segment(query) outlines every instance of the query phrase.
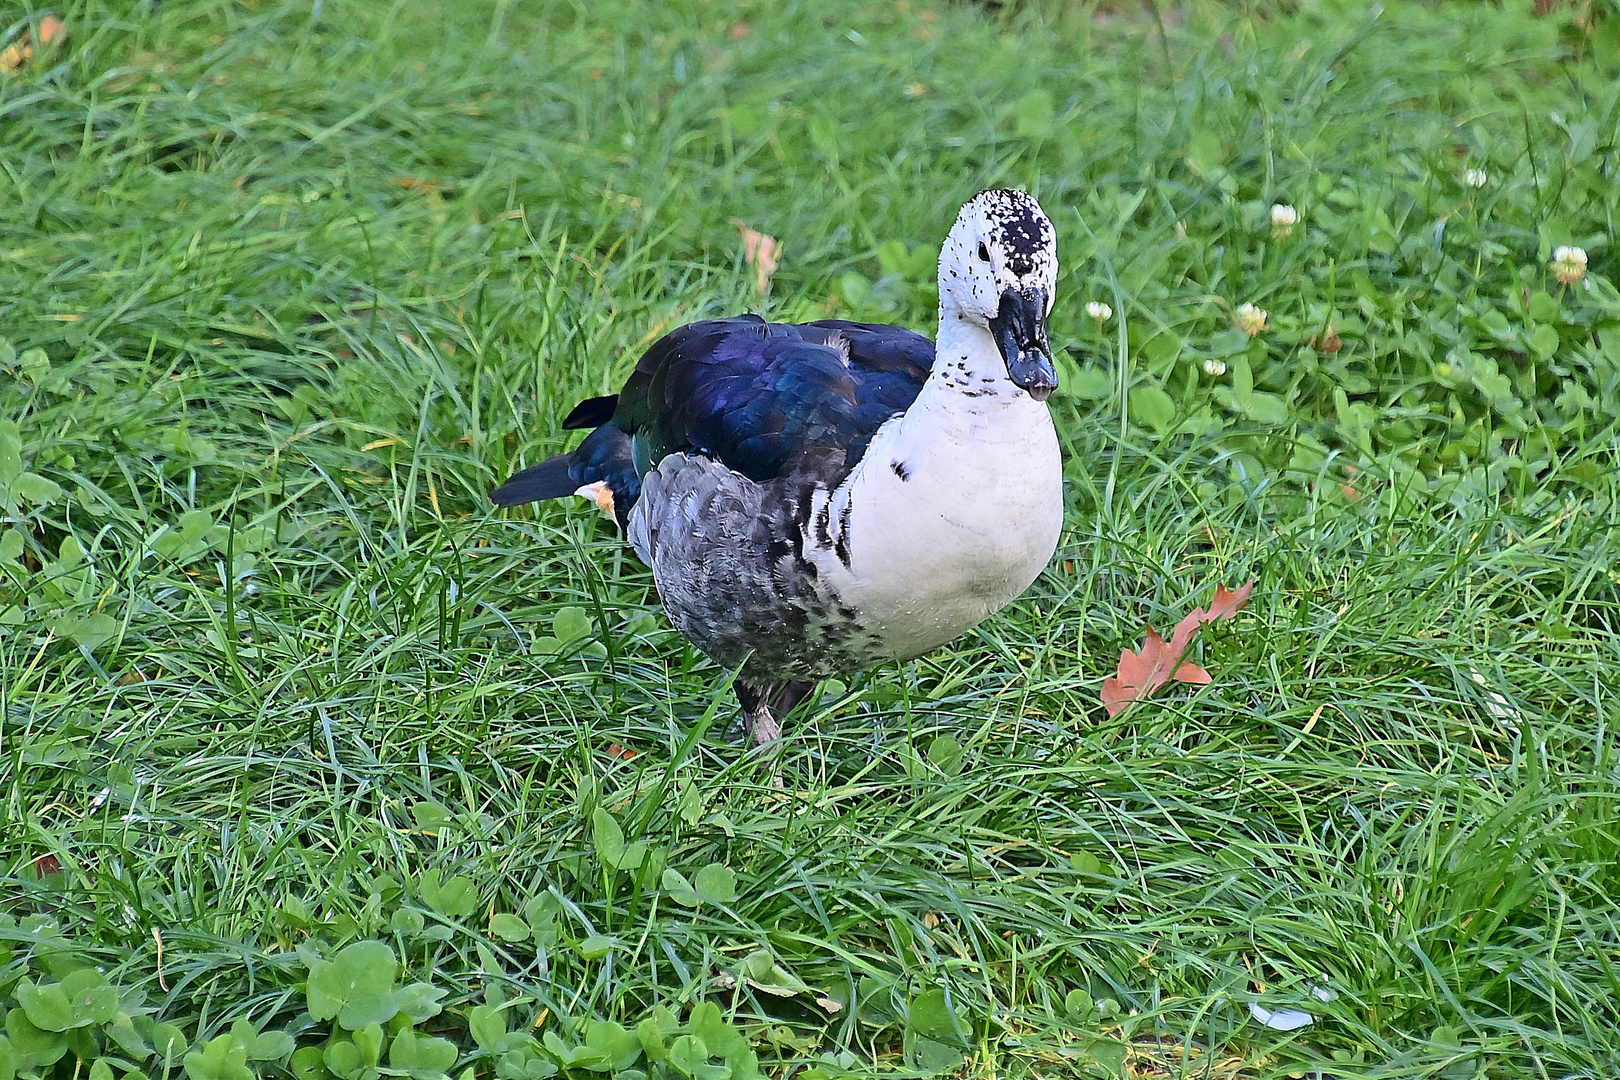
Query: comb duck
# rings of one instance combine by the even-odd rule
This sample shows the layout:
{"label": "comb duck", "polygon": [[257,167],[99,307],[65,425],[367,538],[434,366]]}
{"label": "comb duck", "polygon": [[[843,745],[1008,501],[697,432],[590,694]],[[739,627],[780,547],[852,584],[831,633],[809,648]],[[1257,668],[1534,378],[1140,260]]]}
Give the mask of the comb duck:
{"label": "comb duck", "polygon": [[741,668],[734,684],[754,743],[778,739],[781,718],[822,679],[924,654],[960,635],[1022,593],[1048,563],[1058,541],[1063,513],[1059,446],[1046,400],[1058,384],[1046,332],[1058,271],[1053,226],[1034,198],[1020,191],[989,189],[963,206],[940,252],[937,341],[898,327],[831,320],[781,325],[750,315],[697,322],[676,329],[650,346],[618,394],[586,401],[574,409],[562,426],[594,429],[577,448],[517,473],[491,495],[503,507],[574,494],[590,496],[616,517],[635,553],[649,566],[671,623],[718,664]]}

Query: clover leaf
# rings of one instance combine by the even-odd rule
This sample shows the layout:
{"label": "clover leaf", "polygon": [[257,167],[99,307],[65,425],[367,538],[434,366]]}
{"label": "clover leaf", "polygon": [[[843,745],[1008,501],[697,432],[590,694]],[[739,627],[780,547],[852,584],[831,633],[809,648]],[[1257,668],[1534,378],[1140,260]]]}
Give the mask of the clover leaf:
{"label": "clover leaf", "polygon": [[308,1009],[315,1020],[336,1019],[341,1027],[351,1032],[390,1020],[400,1009],[394,986],[397,964],[393,949],[380,941],[360,941],[344,947],[330,961],[312,960],[307,987]]}

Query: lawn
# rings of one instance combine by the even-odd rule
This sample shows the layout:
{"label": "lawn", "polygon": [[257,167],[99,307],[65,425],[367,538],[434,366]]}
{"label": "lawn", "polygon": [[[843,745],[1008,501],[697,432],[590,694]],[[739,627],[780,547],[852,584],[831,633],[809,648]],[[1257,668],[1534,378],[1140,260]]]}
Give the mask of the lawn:
{"label": "lawn", "polygon": [[[1613,4],[1273,2],[564,2],[12,0],[0,16],[0,488],[0,1079],[379,1080],[912,1075],[1127,1077],[1612,1077],[1620,1073],[1620,420],[1620,13]],[[485,493],[513,470],[569,445],[559,421],[579,398],[611,391],[663,329],[750,308],[778,318],[856,317],[933,330],[935,254],[959,204],[992,184],[1036,192],[1057,225],[1063,268],[1051,329],[1065,387],[1052,399],[1066,458],[1067,530],[1052,566],[1019,602],[940,654],[830,682],[790,727],[779,775],[744,754],[727,677],[668,628],[647,573],[584,501],[497,513]],[[1252,577],[1248,607],[1202,632],[1193,657],[1214,676],[1109,716],[1098,695],[1123,650]],[[781,240],[781,266],[762,294],[735,221]]]}

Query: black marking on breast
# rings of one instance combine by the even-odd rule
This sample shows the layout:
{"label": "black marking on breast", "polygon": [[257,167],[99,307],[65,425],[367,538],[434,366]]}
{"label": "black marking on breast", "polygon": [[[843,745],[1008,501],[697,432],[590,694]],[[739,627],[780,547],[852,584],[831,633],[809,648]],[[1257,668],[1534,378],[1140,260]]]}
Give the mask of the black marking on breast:
{"label": "black marking on breast", "polygon": [[891,461],[891,469],[903,483],[909,480],[910,473],[905,463],[898,460]]}
{"label": "black marking on breast", "polygon": [[830,500],[823,504],[815,519],[815,533],[818,543],[823,547],[831,545],[832,541],[830,533]]}
{"label": "black marking on breast", "polygon": [[795,500],[790,504],[791,516],[791,533],[794,559],[797,565],[809,567],[810,576],[814,577],[816,572],[814,566],[804,556],[804,547],[811,521],[813,500],[807,498],[800,500]]}
{"label": "black marking on breast", "polygon": [[849,546],[849,531],[851,508],[847,502],[839,516],[839,531],[834,545],[837,556],[846,569],[851,569],[851,556]]}

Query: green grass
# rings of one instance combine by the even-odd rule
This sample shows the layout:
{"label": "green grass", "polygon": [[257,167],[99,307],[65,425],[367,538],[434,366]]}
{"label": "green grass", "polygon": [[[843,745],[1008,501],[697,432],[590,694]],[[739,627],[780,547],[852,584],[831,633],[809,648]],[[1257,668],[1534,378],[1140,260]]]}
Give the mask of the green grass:
{"label": "green grass", "polygon": [[[488,1004],[564,1049],[667,1009],[716,1048],[727,1040],[693,1005],[714,1002],[773,1076],[957,1069],[984,1076],[1612,1077],[1620,1067],[1620,704],[1620,313],[1613,225],[1620,196],[1620,18],[1595,4],[1532,19],[1524,4],[1007,5],[418,3],[77,0],[56,8],[71,32],[0,85],[0,767],[0,1072],[55,1077],[175,1076],[150,1020],[216,1045],[183,1065],[191,1080],[374,1080],[357,1032],[322,1057],[224,1037],[238,1019],[322,1047],[321,959],[358,940],[387,941],[409,982],[444,990],[437,1015],[391,1022],[452,1040],[454,1064],[382,1055],[404,1074],[541,1077],[558,1059],[490,1029]],[[495,515],[483,494],[513,469],[566,445],[557,422],[579,397],[612,390],[661,329],[760,305],[732,217],[782,238],[786,255],[763,310],[783,319],[845,314],[931,328],[933,254],[960,202],[991,183],[1032,189],[1057,222],[1064,268],[1054,320],[1070,509],[1060,556],[1024,598],[945,652],[826,686],[784,750],[781,789],[735,740],[727,678],[666,627],[647,575],[594,513],[574,505]],[[1199,645],[1215,681],[1107,718],[1096,694],[1121,650],[1252,575],[1255,599]],[[53,1035],[39,986],[94,964],[124,1010]],[[1555,282],[1547,260],[1566,243],[1591,255],[1583,282]],[[1256,1024],[1250,1003],[1316,1015],[1289,1034]],[[1251,340],[1231,320],[1246,301],[1269,311],[1270,329]],[[8,44],[47,11],[0,8]],[[1270,236],[1272,203],[1299,208],[1292,235]]]}

